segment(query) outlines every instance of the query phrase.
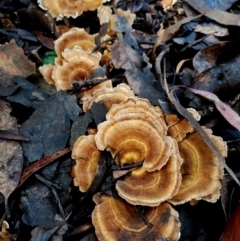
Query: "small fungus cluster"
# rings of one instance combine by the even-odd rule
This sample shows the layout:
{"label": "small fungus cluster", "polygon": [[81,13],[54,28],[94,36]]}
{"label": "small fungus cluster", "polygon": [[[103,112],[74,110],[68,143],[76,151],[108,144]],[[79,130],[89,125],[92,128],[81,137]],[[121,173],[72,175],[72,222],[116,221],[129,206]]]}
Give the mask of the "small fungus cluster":
{"label": "small fungus cluster", "polygon": [[65,33],[59,38],[55,42],[55,49],[57,56],[55,60],[55,65],[50,64],[44,65],[38,69],[45,79],[47,83],[52,84],[56,86],[57,90],[68,90],[72,88],[72,80],[83,81],[99,67],[99,62],[101,58],[101,53],[91,53],[91,52],[95,46],[94,37],[86,32],[84,29],[78,28],[73,28]]}
{"label": "small fungus cluster", "polygon": [[[192,204],[198,200],[205,200],[213,203],[220,197],[220,180],[223,175],[223,167],[212,151],[205,143],[202,137],[191,126],[186,119],[180,120],[176,115],[166,116],[160,108],[151,105],[148,100],[130,96],[120,102],[116,97],[116,103],[111,99],[105,121],[99,124],[95,135],[82,136],[74,143],[72,158],[77,161],[72,170],[72,175],[75,185],[79,186],[80,190],[86,192],[90,186],[98,167],[98,159],[102,150],[106,150],[110,152],[115,164],[121,167],[141,163],[143,164],[128,170],[128,174],[116,181],[115,187],[119,198],[97,193],[94,197],[95,208],[92,214],[92,219],[99,241],[128,239],[145,240],[178,240],[180,236],[180,224],[177,213],[169,203],[176,205],[191,201]],[[227,150],[225,142],[219,137],[213,136],[209,129],[204,129],[221,152],[222,156],[226,158]],[[151,225],[147,226],[136,211],[136,207],[145,207],[144,215]],[[112,93],[114,88],[106,88],[103,92],[108,100],[108,93]],[[93,94],[101,91],[97,89]],[[122,84],[119,88],[126,85]]]}

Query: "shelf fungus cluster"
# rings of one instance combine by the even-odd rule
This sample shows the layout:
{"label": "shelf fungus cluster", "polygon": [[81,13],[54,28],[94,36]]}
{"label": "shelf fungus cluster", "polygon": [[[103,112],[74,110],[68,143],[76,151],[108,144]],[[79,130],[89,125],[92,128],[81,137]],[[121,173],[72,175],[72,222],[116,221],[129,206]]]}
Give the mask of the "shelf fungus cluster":
{"label": "shelf fungus cluster", "polygon": [[43,66],[39,68],[40,73],[42,74],[47,83],[52,84],[56,86],[57,90],[68,90],[72,88],[72,80],[83,81],[99,67],[99,62],[101,58],[101,53],[91,53],[91,52],[95,46],[94,37],[86,32],[84,29],[77,28],[73,28],[65,33],[59,38],[55,42],[55,50],[57,54],[57,58],[55,60],[55,65],[48,64]]}
{"label": "shelf fungus cluster", "polygon": [[[180,236],[180,222],[178,218],[178,214],[171,205],[178,205],[189,201],[193,204],[200,200],[214,202],[220,197],[220,180],[223,175],[223,166],[212,151],[205,143],[200,134],[192,128],[186,119],[180,119],[176,116],[166,116],[160,108],[152,106],[147,100],[131,96],[118,102],[110,101],[106,120],[98,125],[96,134],[82,137],[77,140],[74,146],[72,156],[77,161],[72,171],[75,185],[79,186],[81,191],[86,192],[92,181],[98,167],[98,159],[101,152],[105,150],[111,153],[114,164],[121,168],[130,167],[126,174],[117,179],[115,187],[119,197],[110,196],[100,193],[94,195],[95,208],[92,214],[92,219],[99,241],[138,240],[178,240]],[[213,136],[209,129],[204,129],[224,158],[228,154],[225,142],[219,137]]]}

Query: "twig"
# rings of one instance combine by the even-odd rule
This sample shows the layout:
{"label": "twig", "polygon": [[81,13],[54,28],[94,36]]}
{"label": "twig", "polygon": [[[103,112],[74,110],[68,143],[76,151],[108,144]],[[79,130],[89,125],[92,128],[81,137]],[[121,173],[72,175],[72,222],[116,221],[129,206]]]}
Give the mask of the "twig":
{"label": "twig", "polygon": [[6,131],[0,131],[0,139],[14,140],[19,141],[29,141],[29,138],[19,135],[15,134],[9,133]]}
{"label": "twig", "polygon": [[148,228],[152,228],[153,226],[143,214],[136,205],[134,208],[136,212],[137,213],[138,213],[144,222],[148,227]]}
{"label": "twig", "polygon": [[106,43],[107,42],[112,41],[117,39],[117,37],[112,37],[114,38],[110,38],[105,40],[95,47],[92,51],[92,53],[97,52],[95,51],[99,51],[98,50],[102,44]]}

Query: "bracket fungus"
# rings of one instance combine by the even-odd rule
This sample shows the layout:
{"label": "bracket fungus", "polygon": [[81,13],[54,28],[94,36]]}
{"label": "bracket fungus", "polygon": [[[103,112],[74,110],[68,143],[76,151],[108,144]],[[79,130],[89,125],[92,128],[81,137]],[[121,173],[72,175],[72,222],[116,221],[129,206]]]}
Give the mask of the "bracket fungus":
{"label": "bracket fungus", "polygon": [[[181,167],[182,179],[182,183],[178,193],[168,201],[175,205],[184,203],[190,201],[193,203],[198,200],[205,200],[211,202],[216,202],[220,195],[220,190],[221,186],[220,179],[222,179],[224,171],[224,167],[213,152],[208,146],[205,142],[201,135],[196,131],[188,133],[186,132],[191,129],[190,127],[185,129],[185,133],[180,127],[176,127],[181,125],[180,121],[172,130],[172,136],[178,136],[180,135],[173,131],[177,131],[182,130],[182,140],[178,141],[179,150],[180,154],[183,159],[183,163]],[[219,137],[212,135],[211,129],[204,129],[218,149],[224,158],[227,156],[227,146],[225,142]],[[190,126],[189,122],[184,122],[186,123]]]}
{"label": "bracket fungus", "polygon": [[63,60],[61,64],[57,64],[55,61],[55,65],[53,68],[52,77],[54,80],[57,90],[68,90],[72,88],[72,82],[73,80],[82,81],[86,79],[89,75],[93,73],[96,68],[98,68],[101,55],[98,53],[91,53],[83,50],[81,47],[76,46],[71,50],[66,48],[62,54],[63,56]]}
{"label": "bracket fungus", "polygon": [[113,241],[134,240],[138,241],[147,240],[166,240],[177,241],[180,236],[180,222],[178,218],[178,214],[171,206],[171,205],[165,202],[156,207],[152,207],[146,208],[144,215],[150,224],[148,226],[144,223],[141,217],[134,207],[122,200],[109,196],[104,195],[100,197],[98,193],[94,196],[94,200],[96,204],[95,208],[92,214],[92,220],[98,240],[101,241]]}
{"label": "bracket fungus", "polygon": [[[106,116],[107,121],[103,122],[98,125],[98,132],[95,137],[97,146],[99,150],[107,149],[112,155],[118,165],[121,165],[137,163],[143,161],[143,166],[145,170],[150,172],[161,169],[166,163],[173,152],[175,147],[173,138],[169,136],[166,136],[167,127],[159,111],[146,100],[140,98],[136,99],[129,98],[126,102],[117,105],[113,105]],[[121,110],[119,116],[116,112],[116,109]]]}
{"label": "bracket fungus", "polygon": [[72,158],[76,160],[76,163],[73,167],[71,172],[71,176],[73,177],[74,184],[75,186],[79,186],[80,191],[82,192],[86,192],[89,188],[91,185],[97,171],[99,158],[100,160],[101,153],[96,147],[94,135],[89,135],[87,136],[80,136],[74,144],[72,152]]}
{"label": "bracket fungus", "polygon": [[102,4],[102,0],[73,0],[75,1],[67,0],[38,0],[39,8],[40,6],[43,10],[47,10],[53,18],[55,18],[58,20],[62,20],[64,16],[65,17],[71,17],[75,18],[82,14],[83,11],[91,11],[95,10]]}
{"label": "bracket fungus", "polygon": [[83,81],[98,68],[101,57],[101,53],[93,53],[89,52],[95,47],[94,39],[93,35],[88,34],[84,29],[78,28],[72,28],[55,41],[55,50],[57,54],[57,58],[55,58],[55,65],[47,64],[49,65],[44,65],[39,68],[40,73],[42,74],[47,83],[52,84],[56,86],[57,90],[68,90],[72,88],[72,80]]}
{"label": "bracket fungus", "polygon": [[116,189],[119,195],[129,203],[135,205],[152,206],[156,206],[165,201],[169,199],[178,193],[181,183],[182,175],[181,177],[180,168],[183,161],[179,154],[177,146],[177,142],[175,140],[175,153],[171,155],[167,163],[159,170],[153,172],[149,172],[145,171],[143,167],[134,170],[122,180],[117,181],[116,185]]}
{"label": "bracket fungus", "polygon": [[65,49],[72,49],[76,46],[78,46],[82,48],[82,49],[86,51],[90,51],[93,50],[96,45],[95,46],[94,36],[89,34],[82,28],[78,28],[74,27],[76,28],[71,28],[70,30],[63,34],[54,42],[55,44],[55,50],[58,56],[61,56]]}
{"label": "bracket fungus", "polygon": [[104,104],[106,108],[106,110],[109,110],[112,106],[114,104],[118,104],[124,102],[130,97],[134,97],[135,95],[134,93],[129,86],[123,83],[118,85],[114,88],[110,87],[105,87],[97,89],[92,93],[92,96],[83,96],[82,100],[83,104],[83,109],[85,112],[89,109],[90,109],[92,104],[95,100],[95,102],[103,101]]}

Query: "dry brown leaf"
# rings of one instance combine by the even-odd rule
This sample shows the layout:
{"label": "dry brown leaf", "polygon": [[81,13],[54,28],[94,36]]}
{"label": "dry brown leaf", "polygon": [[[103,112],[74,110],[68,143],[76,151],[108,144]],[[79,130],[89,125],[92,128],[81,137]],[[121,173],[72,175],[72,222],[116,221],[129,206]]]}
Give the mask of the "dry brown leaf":
{"label": "dry brown leaf", "polygon": [[[14,191],[18,184],[21,175],[23,158],[22,153],[22,148],[19,142],[8,140],[0,139],[0,157],[1,155],[0,164],[1,169],[0,176],[0,188],[1,192],[5,197],[5,201],[6,205],[9,195]],[[10,116],[11,109],[8,103],[0,99],[0,108],[1,112],[0,121],[0,130],[8,131],[14,134],[18,134],[17,122],[15,118]]]}
{"label": "dry brown leaf", "polygon": [[11,86],[15,83],[10,79],[14,76],[17,75],[21,76],[25,78],[35,73],[36,68],[34,63],[31,62],[24,54],[23,49],[17,46],[14,40],[11,40],[10,42],[3,45],[0,45],[0,75],[1,77],[0,82],[0,86]]}
{"label": "dry brown leaf", "polygon": [[195,32],[199,32],[204,34],[211,35],[211,34],[215,36],[221,37],[229,35],[228,29],[221,26],[217,24],[213,23],[204,23],[202,24],[198,24],[194,29]]}

